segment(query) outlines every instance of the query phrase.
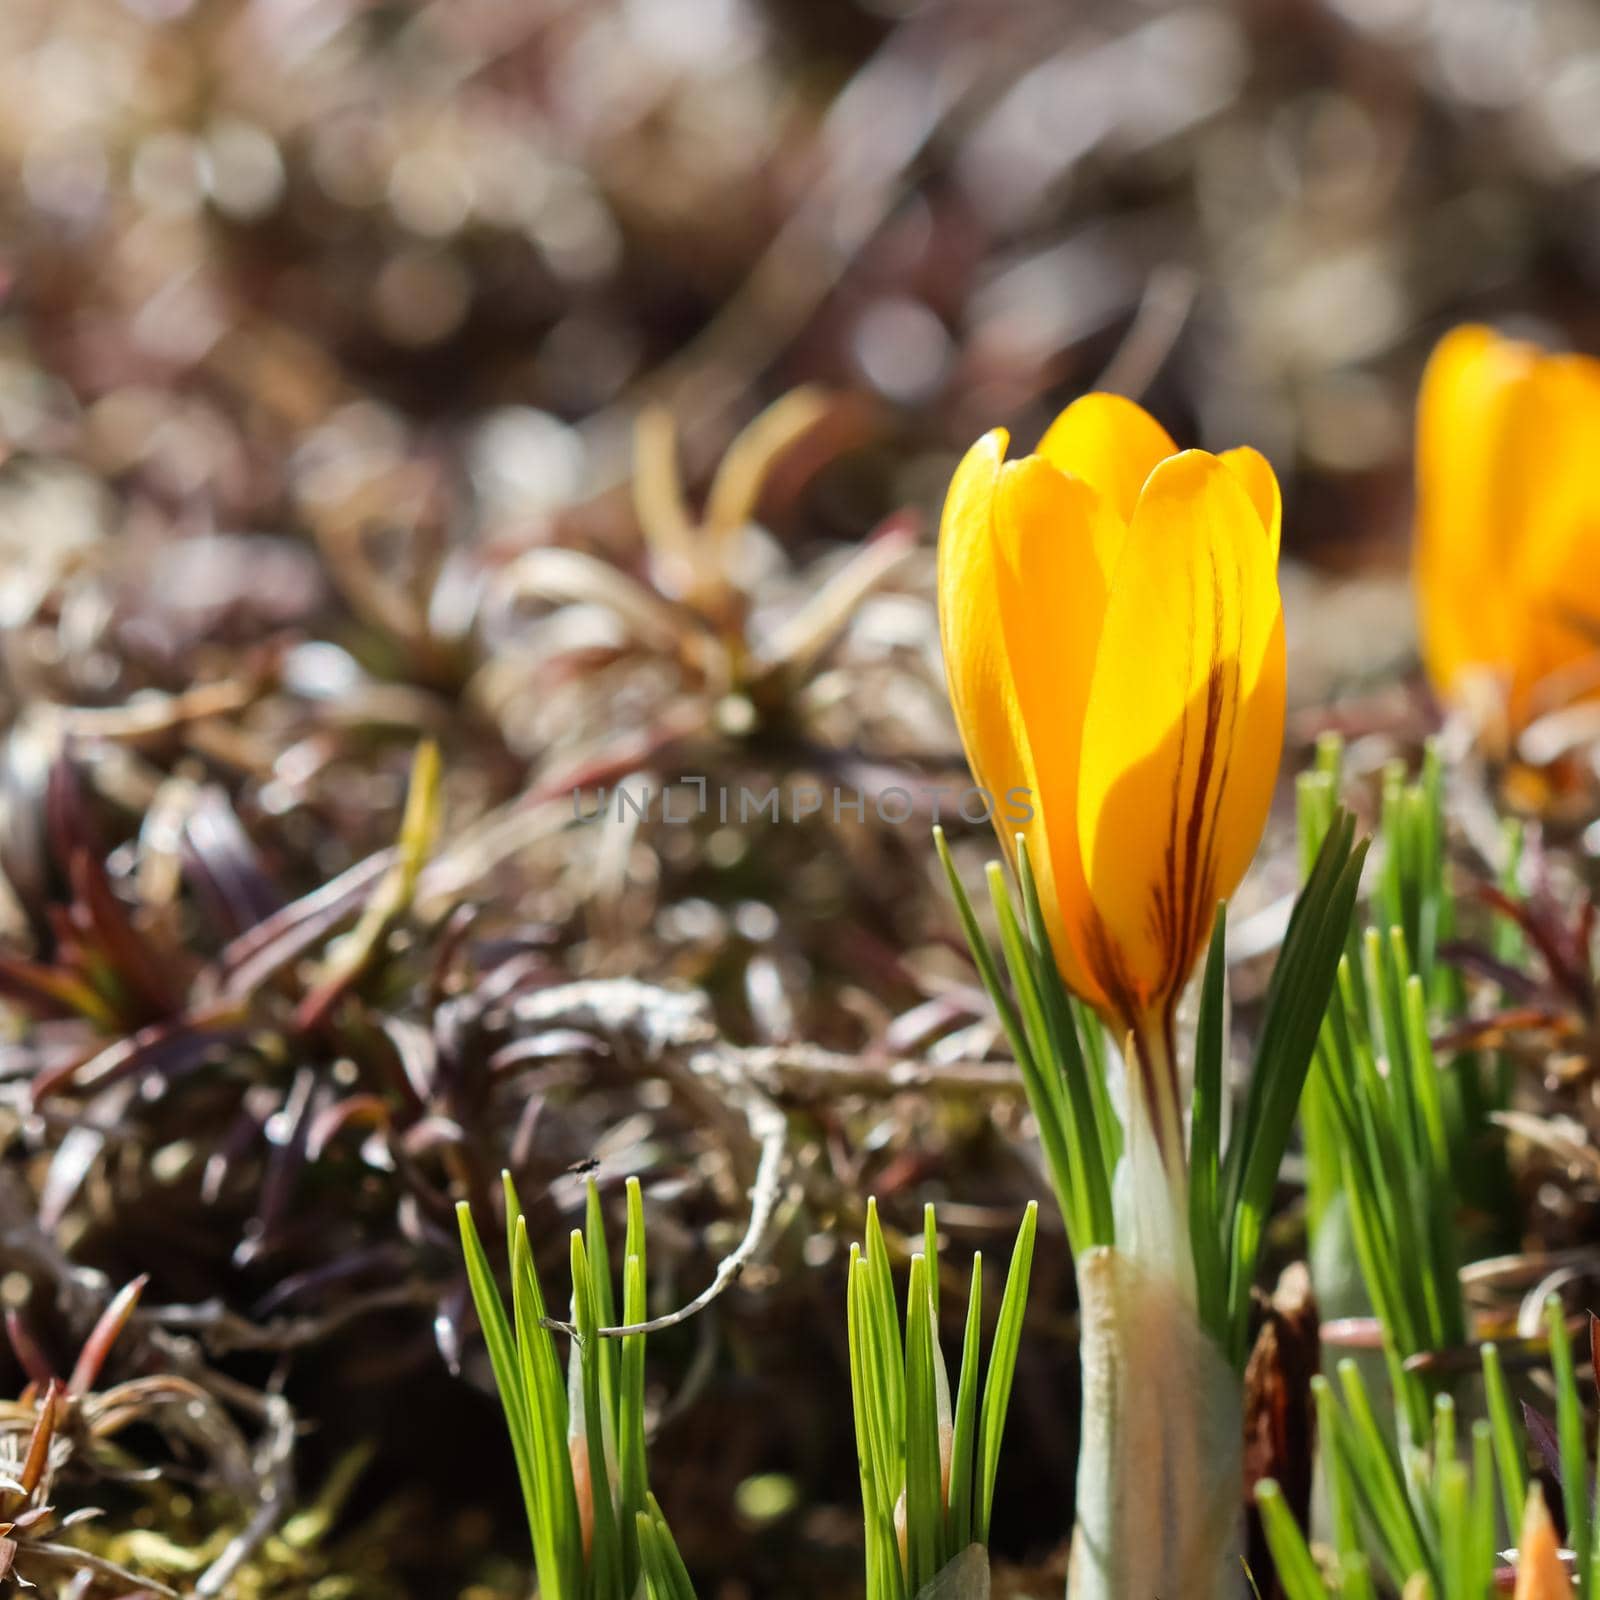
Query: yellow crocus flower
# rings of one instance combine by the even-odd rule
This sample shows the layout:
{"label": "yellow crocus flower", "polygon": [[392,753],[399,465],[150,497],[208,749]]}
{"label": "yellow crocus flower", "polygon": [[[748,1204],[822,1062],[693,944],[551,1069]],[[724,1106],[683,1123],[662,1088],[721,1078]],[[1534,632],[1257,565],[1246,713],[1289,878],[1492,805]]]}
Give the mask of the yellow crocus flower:
{"label": "yellow crocus flower", "polygon": [[1600,442],[1600,361],[1570,354],[1551,354],[1478,325],[1458,326],[1439,343],[1428,363],[1418,401],[1415,569],[1424,664],[1441,699],[1470,706],[1512,735],[1540,712],[1600,689],[1600,474],[1594,469]]}
{"label": "yellow crocus flower", "polygon": [[[996,429],[971,448],[954,475],[944,510],[939,545],[939,604],[947,677],[958,724],[976,781],[996,796],[1021,787],[1031,795],[1032,818],[1021,825],[1060,971],[1068,985],[1132,1037],[1145,1072],[1171,1071],[1173,1011],[1208,936],[1216,902],[1234,891],[1260,841],[1276,780],[1283,736],[1285,677],[1283,614],[1276,573],[1282,507],[1273,470],[1255,450],[1181,451],[1139,405],[1113,394],[1089,394],[1062,412],[1032,455],[1006,462],[1007,434]],[[1003,845],[1015,857],[1014,838],[996,814]],[[1160,1135],[1171,1158],[1170,1124]]]}

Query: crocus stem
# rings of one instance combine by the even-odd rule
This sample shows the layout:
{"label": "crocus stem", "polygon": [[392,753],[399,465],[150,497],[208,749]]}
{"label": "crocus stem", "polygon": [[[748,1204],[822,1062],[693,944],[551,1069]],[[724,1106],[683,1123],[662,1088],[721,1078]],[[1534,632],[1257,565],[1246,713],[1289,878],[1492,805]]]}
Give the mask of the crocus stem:
{"label": "crocus stem", "polygon": [[1174,1020],[1170,1007],[1160,1013],[1144,1016],[1130,1029],[1128,1052],[1132,1091],[1142,1100],[1161,1160],[1174,1187],[1181,1190],[1186,1183],[1187,1175]]}
{"label": "crocus stem", "polygon": [[1129,1035],[1127,1140],[1114,1185],[1117,1245],[1084,1251],[1077,1260],[1082,1326],[1083,1433],[1078,1468],[1077,1517],[1068,1587],[1068,1600],[1124,1600],[1172,1595],[1191,1600],[1223,1600],[1237,1592],[1237,1528],[1241,1489],[1241,1403],[1238,1379],[1220,1348],[1200,1323],[1188,1226],[1187,1170],[1171,1024],[1155,1017]]}
{"label": "crocus stem", "polygon": [[1112,1247],[1095,1247],[1076,1262],[1082,1311],[1083,1428],[1077,1478],[1077,1511],[1067,1589],[1068,1600],[1128,1600],[1172,1596],[1192,1600],[1232,1600],[1238,1592],[1237,1538],[1241,1487],[1241,1402],[1238,1378],[1198,1320],[1193,1304],[1171,1279]]}

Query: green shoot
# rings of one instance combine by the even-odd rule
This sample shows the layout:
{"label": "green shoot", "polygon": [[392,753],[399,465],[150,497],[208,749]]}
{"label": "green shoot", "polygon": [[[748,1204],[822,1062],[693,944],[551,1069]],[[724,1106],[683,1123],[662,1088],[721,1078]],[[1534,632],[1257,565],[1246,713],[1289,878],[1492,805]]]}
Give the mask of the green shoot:
{"label": "green shoot", "polygon": [[[671,1535],[648,1489],[644,1421],[644,1334],[630,1334],[618,1341],[600,1334],[616,1324],[614,1289],[604,1222],[595,1185],[589,1184],[585,1228],[570,1234],[572,1320],[576,1333],[564,1376],[520,1205],[508,1174],[504,1181],[513,1297],[509,1315],[468,1206],[457,1207],[468,1277],[505,1415],[524,1501],[539,1588],[543,1600],[635,1600],[643,1580],[650,1600],[692,1600],[693,1591]],[[645,1237],[640,1185],[630,1177],[627,1187],[627,1224],[622,1282],[623,1326],[635,1326],[646,1318]]]}
{"label": "green shoot", "polygon": [[[982,1261],[974,1256],[953,1409],[938,1323],[935,1258],[918,1252],[911,1259],[903,1337],[887,1250],[875,1203],[869,1201],[865,1246],[852,1246],[847,1297],[851,1382],[865,1527],[867,1600],[913,1600],[972,1545],[987,1546],[996,1474],[1020,1340],[1037,1222],[1037,1205],[1029,1204],[1016,1239],[985,1374],[980,1374]],[[925,1216],[924,1245],[936,1245],[936,1224],[930,1210]]]}
{"label": "green shoot", "polygon": [[[1499,1353],[1492,1344],[1482,1350],[1485,1414],[1461,1441],[1452,1397],[1436,1395],[1426,1445],[1393,1442],[1396,1430],[1380,1425],[1357,1367],[1349,1360],[1340,1364],[1338,1393],[1324,1377],[1313,1379],[1323,1475],[1330,1515],[1331,1565],[1319,1568],[1275,1484],[1258,1483],[1256,1497],[1273,1560],[1287,1600],[1374,1600],[1377,1593],[1427,1594],[1441,1600],[1483,1600],[1508,1588],[1496,1551],[1516,1541],[1528,1524],[1529,1507],[1542,1491],[1526,1470],[1530,1440],[1514,1413]],[[1567,1522],[1567,1546],[1578,1555],[1572,1569],[1578,1600],[1596,1600],[1600,1575],[1593,1532],[1600,1520],[1589,1472],[1582,1399],[1562,1306],[1554,1296],[1545,1307],[1556,1402],[1554,1436]]]}

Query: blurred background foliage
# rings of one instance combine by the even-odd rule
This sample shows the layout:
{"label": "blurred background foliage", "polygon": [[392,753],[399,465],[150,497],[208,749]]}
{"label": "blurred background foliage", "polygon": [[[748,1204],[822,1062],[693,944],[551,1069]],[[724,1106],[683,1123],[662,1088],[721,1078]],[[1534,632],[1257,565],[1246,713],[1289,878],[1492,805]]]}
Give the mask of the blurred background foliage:
{"label": "blurred background foliage", "polygon": [[[955,453],[996,422],[1028,443],[1063,402],[1095,383],[1139,394],[1183,443],[1260,445],[1282,477],[1298,748],[1337,693],[1391,702],[1354,772],[1372,774],[1420,728],[1407,586],[1411,409],[1422,356],[1450,322],[1480,316],[1584,349],[1600,344],[1600,12],[1583,0],[1073,0],[6,0],[0,7],[0,674],[7,1035],[0,1047],[0,1293],[20,1324],[16,1386],[63,1366],[124,1282],[151,1276],[111,1361],[183,1374],[231,1413],[226,1472],[190,1440],[154,1485],[85,1468],[77,1503],[107,1503],[102,1554],[178,1585],[222,1562],[250,1595],[515,1594],[528,1569],[508,1459],[470,1320],[449,1210],[510,1166],[555,1256],[583,1195],[568,1166],[598,1157],[609,1203],[629,1170],[644,1177],[667,1304],[688,1300],[741,1235],[758,1151],[752,1094],[782,1105],[789,1150],[768,1249],[710,1313],[652,1343],[658,1489],[686,1555],[714,1596],[839,1594],[859,1571],[840,1246],[874,1189],[900,1241],[931,1196],[963,1248],[1007,1240],[1037,1187],[1014,1079],[971,1062],[993,1036],[927,845],[931,783],[965,781],[938,666],[930,531]],[[1074,1456],[1069,1265],[1055,1223],[1042,1227],[995,1550],[1056,1579]],[[727,787],[811,781],[915,794],[914,819],[571,826],[570,790],[700,775]],[[1545,1198],[1554,1242],[1582,1235],[1600,1164],[1575,1122],[1581,1181]],[[401,833],[412,750],[427,735],[443,749],[438,789]],[[704,1012],[664,1012],[657,989],[573,991],[599,977],[704,987]],[[305,1509],[280,1537],[250,1476]],[[1268,862],[1257,905],[1294,882],[1293,843]],[[685,583],[681,530],[712,553]],[[362,912],[355,954],[326,942]]]}

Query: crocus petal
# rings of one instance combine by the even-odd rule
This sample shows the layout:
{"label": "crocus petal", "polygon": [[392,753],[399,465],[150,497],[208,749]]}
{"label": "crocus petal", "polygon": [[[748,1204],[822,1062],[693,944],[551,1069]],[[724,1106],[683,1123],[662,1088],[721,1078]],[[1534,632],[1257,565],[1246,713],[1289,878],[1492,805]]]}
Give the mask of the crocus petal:
{"label": "crocus petal", "polygon": [[[1511,574],[1509,596],[1515,607],[1509,634],[1512,711],[1516,723],[1535,708],[1540,691],[1561,688],[1550,680],[1594,659],[1600,637],[1600,485],[1594,470],[1594,441],[1600,437],[1600,363],[1580,356],[1542,356],[1518,390],[1515,406],[1505,425],[1507,456],[1529,474],[1520,527],[1508,560]],[[1593,692],[1592,679],[1581,692]]]}
{"label": "crocus petal", "polygon": [[1058,964],[1070,986],[1094,1004],[1106,1001],[1085,960],[1086,937],[1093,922],[1077,829],[1077,796],[1082,733],[1110,577],[1127,531],[1102,497],[1083,480],[1066,476],[1041,457],[1031,456],[1007,465],[1000,474],[994,518],[999,612],[1010,667],[1019,739],[1027,743],[1032,773],[1032,817],[1022,828],[1036,872]]}
{"label": "crocus petal", "polygon": [[972,771],[980,784],[1003,791],[1014,786],[1031,787],[1031,773],[1013,730],[1015,721],[1010,670],[999,620],[998,575],[992,531],[995,493],[1008,439],[1004,430],[994,430],[974,444],[955,471],[943,510],[938,549],[939,616],[944,660],[953,709]]}
{"label": "crocus petal", "polygon": [[[991,795],[997,833],[1008,856],[1015,857],[1015,825],[1008,820],[1030,807],[1034,816],[1025,826],[1040,875],[1040,890],[1059,964],[1068,983],[1086,983],[1061,916],[1053,879],[1046,815],[1008,647],[1006,615],[1015,610],[1016,570],[1004,557],[996,532],[997,506],[1007,435],[999,429],[982,438],[961,462],[952,481],[942,516],[938,553],[939,612],[942,644],[952,705],[974,780]],[[1024,795],[1020,808],[1010,797]],[[1014,558],[1016,539],[1007,542]]]}
{"label": "crocus petal", "polygon": [[1559,1543],[1542,1494],[1536,1484],[1531,1490],[1525,1511],[1517,1564],[1517,1576],[1514,1600],[1572,1600],[1573,1593],[1560,1552]]}
{"label": "crocus petal", "polygon": [[1235,469],[1205,452],[1188,451],[1158,465],[1139,500],[1111,585],[1085,719],[1078,801],[1079,829],[1089,889],[1099,922],[1090,963],[1115,1009],[1129,1025],[1172,1003],[1188,976],[1208,931],[1215,903],[1235,889],[1264,829],[1281,751],[1284,683],[1282,611],[1269,536]]}
{"label": "crocus petal", "polygon": [[1065,472],[1085,480],[1106,497],[1115,513],[1125,522],[1131,521],[1142,487],[1158,462],[1176,453],[1176,446],[1162,426],[1134,401],[1112,393],[1090,393],[1073,402],[1056,419],[1039,444],[1037,453]]}
{"label": "crocus petal", "polygon": [[1428,362],[1419,391],[1417,439],[1417,520],[1415,562],[1424,662],[1437,691],[1448,697],[1474,668],[1510,668],[1513,652],[1506,622],[1514,606],[1494,603],[1504,593],[1522,492],[1514,484],[1537,464],[1519,459],[1535,441],[1508,440],[1506,422],[1513,413],[1519,387],[1527,383],[1537,356],[1532,347],[1502,339],[1486,326],[1457,327],[1439,343]]}
{"label": "crocus petal", "polygon": [[1280,487],[1270,464],[1261,453],[1248,446],[1241,446],[1221,452],[1218,458],[1228,466],[1240,480],[1256,508],[1267,534],[1273,559],[1277,559],[1281,543],[1282,499]]}
{"label": "crocus petal", "polygon": [[[1101,997],[1080,957],[1071,924],[1086,899],[1076,839],[1076,770],[1083,711],[1105,597],[1106,575],[1124,531],[1092,489],[1033,457],[1003,467],[1006,436],[997,430],[975,444],[955,473],[943,512],[939,545],[939,608],[947,677],[962,739],[975,779],[993,796],[997,832],[1008,855],[1015,856],[1015,816],[1032,809],[1020,830],[1027,838],[1058,963],[1068,983],[1088,999]],[[1020,805],[1007,798],[1022,790]]]}

